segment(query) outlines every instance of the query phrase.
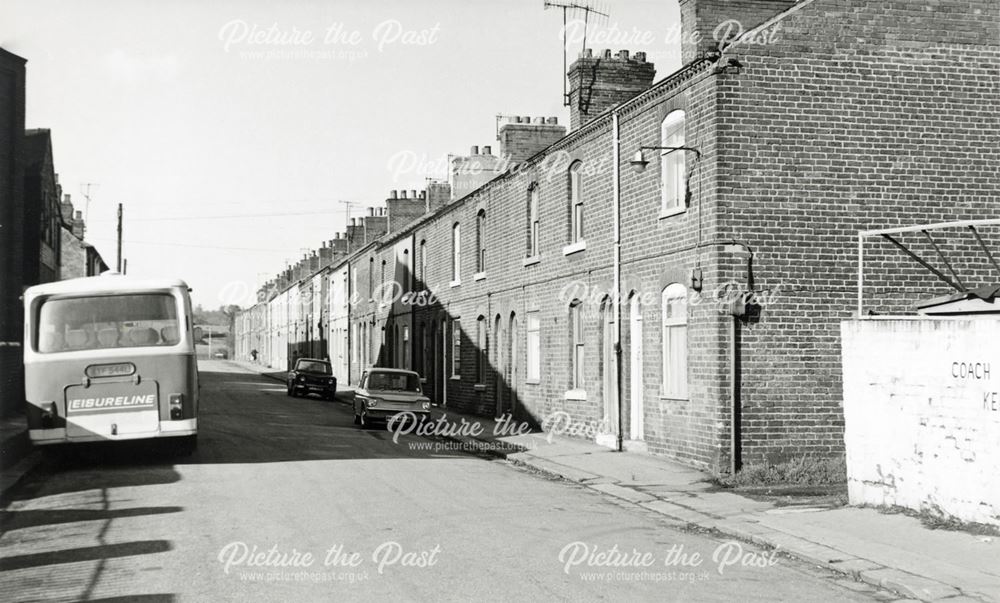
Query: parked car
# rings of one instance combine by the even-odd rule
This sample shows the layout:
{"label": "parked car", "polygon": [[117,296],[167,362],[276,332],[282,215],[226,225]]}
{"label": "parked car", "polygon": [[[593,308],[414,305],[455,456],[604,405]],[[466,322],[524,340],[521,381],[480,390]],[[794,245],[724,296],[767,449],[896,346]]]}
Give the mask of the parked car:
{"label": "parked car", "polygon": [[411,413],[416,420],[423,421],[430,415],[430,400],[422,393],[419,375],[413,371],[385,368],[370,368],[363,373],[356,392],[353,406],[355,424],[365,427],[377,422],[389,422],[407,412]]}
{"label": "parked car", "polygon": [[292,397],[296,397],[301,394],[317,393],[327,400],[333,400],[336,393],[337,378],[333,375],[330,363],[322,359],[300,358],[287,376],[287,394]]}

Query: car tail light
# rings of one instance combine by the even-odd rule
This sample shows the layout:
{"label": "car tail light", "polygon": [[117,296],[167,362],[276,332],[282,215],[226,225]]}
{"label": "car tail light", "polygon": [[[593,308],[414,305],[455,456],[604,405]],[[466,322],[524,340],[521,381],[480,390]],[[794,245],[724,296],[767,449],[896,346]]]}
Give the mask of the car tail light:
{"label": "car tail light", "polygon": [[178,420],[183,418],[183,394],[177,393],[169,395],[170,418],[173,420]]}
{"label": "car tail light", "polygon": [[54,425],[55,419],[58,413],[55,402],[51,401],[47,401],[40,404],[41,412],[41,418],[42,428],[52,428]]}

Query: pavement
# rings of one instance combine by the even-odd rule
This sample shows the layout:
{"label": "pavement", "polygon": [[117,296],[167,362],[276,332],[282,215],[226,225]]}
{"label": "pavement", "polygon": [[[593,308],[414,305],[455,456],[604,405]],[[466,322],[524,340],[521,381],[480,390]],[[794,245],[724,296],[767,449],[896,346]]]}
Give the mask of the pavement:
{"label": "pavement", "polygon": [[26,416],[22,415],[17,415],[0,419],[0,475],[0,495],[15,485],[38,463],[41,455],[33,449],[28,436]]}
{"label": "pavement", "polygon": [[[441,436],[459,444],[464,450],[502,457],[515,464],[570,481],[623,502],[654,511],[683,528],[703,529],[766,547],[917,601],[1000,601],[1000,538],[924,527],[918,519],[901,514],[888,514],[872,508],[779,505],[750,498],[716,487],[708,474],[661,458],[639,453],[620,453],[584,440],[542,433],[504,436],[496,421],[437,408],[432,416],[436,422],[446,415],[448,427],[437,430]],[[475,436],[460,427],[463,422],[482,426]],[[342,400],[354,394],[350,389],[340,386]],[[244,363],[245,367],[266,374],[261,368]],[[273,374],[280,381],[284,373]]]}

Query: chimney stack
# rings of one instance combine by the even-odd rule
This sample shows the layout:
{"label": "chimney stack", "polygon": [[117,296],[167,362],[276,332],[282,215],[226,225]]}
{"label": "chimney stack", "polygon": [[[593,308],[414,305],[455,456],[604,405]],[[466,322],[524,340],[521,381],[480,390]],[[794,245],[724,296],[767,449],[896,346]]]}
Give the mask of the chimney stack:
{"label": "chimney stack", "polygon": [[570,129],[576,130],[604,112],[634,97],[651,86],[655,75],[655,65],[646,62],[645,52],[637,52],[630,58],[628,50],[623,50],[612,56],[611,50],[604,50],[599,57],[594,57],[591,49],[585,49],[577,60],[570,66],[568,75],[570,91]]}
{"label": "chimney stack", "polygon": [[566,135],[566,128],[558,124],[557,117],[537,117],[533,120],[529,117],[506,117],[500,127],[499,132],[501,156],[512,163],[520,163],[545,149]]}
{"label": "chimney stack", "polygon": [[[682,50],[682,64],[687,64],[697,59],[717,54],[720,50],[720,41],[714,38],[727,28],[723,27],[719,34],[715,31],[723,23],[729,21],[738,21],[743,32],[747,32],[796,4],[797,0],[755,0],[751,2],[733,2],[729,0],[679,0],[681,25]],[[740,29],[734,26],[732,30],[732,34],[738,34]]]}

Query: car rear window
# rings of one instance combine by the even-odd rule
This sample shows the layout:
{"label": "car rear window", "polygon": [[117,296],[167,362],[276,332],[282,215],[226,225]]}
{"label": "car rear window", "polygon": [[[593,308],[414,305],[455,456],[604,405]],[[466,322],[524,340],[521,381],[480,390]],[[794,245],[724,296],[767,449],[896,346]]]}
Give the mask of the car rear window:
{"label": "car rear window", "polygon": [[321,374],[327,375],[331,374],[331,370],[330,365],[323,362],[303,360],[300,360],[297,365],[296,369],[300,371]]}
{"label": "car rear window", "polygon": [[38,353],[52,353],[109,348],[118,348],[177,345],[180,341],[180,325],[178,319],[176,298],[167,292],[146,294],[126,294],[80,297],[52,298],[43,300],[38,310],[38,318],[34,335]]}

